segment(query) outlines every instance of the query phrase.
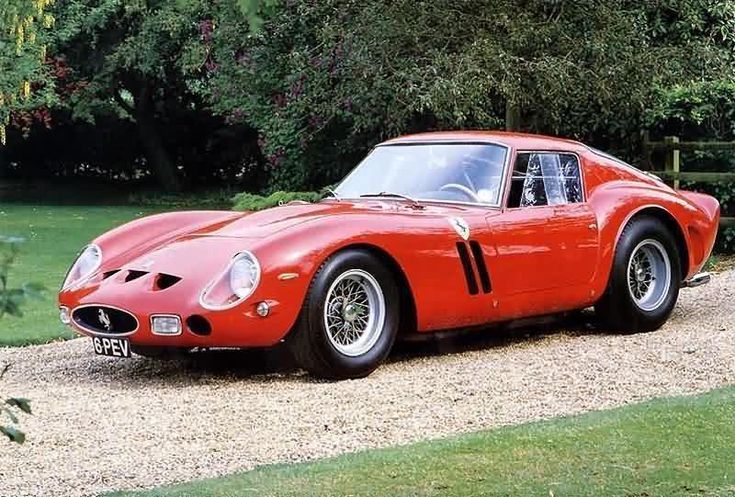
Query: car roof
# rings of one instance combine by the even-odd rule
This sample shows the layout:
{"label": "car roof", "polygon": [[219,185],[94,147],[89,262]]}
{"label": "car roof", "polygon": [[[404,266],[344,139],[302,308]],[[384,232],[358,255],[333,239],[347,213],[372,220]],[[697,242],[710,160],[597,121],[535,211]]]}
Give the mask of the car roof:
{"label": "car roof", "polygon": [[485,142],[502,144],[518,150],[557,151],[571,151],[576,152],[587,151],[588,147],[577,141],[561,138],[534,134],[499,131],[443,131],[412,134],[392,139],[384,142],[379,145],[392,145],[431,142]]}

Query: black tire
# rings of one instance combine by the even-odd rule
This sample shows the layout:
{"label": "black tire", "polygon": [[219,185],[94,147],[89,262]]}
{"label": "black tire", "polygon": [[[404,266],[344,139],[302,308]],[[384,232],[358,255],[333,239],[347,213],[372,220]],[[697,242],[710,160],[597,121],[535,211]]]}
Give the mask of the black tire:
{"label": "black tire", "polygon": [[[680,258],[675,239],[667,227],[658,219],[650,217],[639,217],[630,221],[620,236],[615,253],[608,285],[605,294],[595,306],[596,314],[602,328],[610,331],[629,333],[653,331],[661,327],[669,317],[677,301],[681,282]],[[637,266],[635,261],[631,259],[634,255],[644,252],[643,261],[651,263],[648,267],[666,267],[666,259],[668,259],[669,283],[666,287],[665,278],[653,278],[651,284],[661,284],[660,290],[644,292],[642,300],[637,300],[634,294],[641,296],[638,285],[642,284],[638,278],[645,279],[644,270],[645,264]],[[658,266],[649,259],[658,259]],[[658,273],[654,268],[650,273]],[[647,295],[652,296],[645,300]]]}
{"label": "black tire", "polygon": [[[345,379],[365,377],[375,370],[387,357],[395,340],[398,328],[400,314],[399,295],[394,276],[377,258],[367,251],[352,249],[337,253],[324,262],[314,277],[306,296],[298,322],[285,342],[298,365],[316,376],[329,379]],[[384,304],[384,318],[382,327],[376,326],[375,341],[369,349],[358,355],[347,355],[339,351],[330,337],[325,325],[324,311],[330,288],[337,279],[343,277],[347,271],[364,271],[376,281],[382,293]]]}

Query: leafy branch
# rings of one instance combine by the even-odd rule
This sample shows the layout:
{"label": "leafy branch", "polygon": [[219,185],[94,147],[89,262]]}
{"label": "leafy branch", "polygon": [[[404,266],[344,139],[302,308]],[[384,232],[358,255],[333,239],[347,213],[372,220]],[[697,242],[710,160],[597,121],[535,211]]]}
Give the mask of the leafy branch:
{"label": "leafy branch", "polygon": [[[24,240],[18,237],[0,236],[0,319],[6,314],[17,317],[22,315],[21,307],[27,299],[36,298],[42,298],[43,286],[39,284],[27,283],[18,288],[9,288],[8,278],[11,267],[15,262],[19,253],[19,246]],[[19,421],[18,415],[22,413],[31,414],[30,400],[20,397],[10,397],[0,403],[0,415],[8,420],[11,424],[0,424],[0,433],[8,437],[10,441],[22,444],[25,440],[25,434],[16,426]],[[0,380],[4,375],[11,365],[7,364],[0,371]]]}

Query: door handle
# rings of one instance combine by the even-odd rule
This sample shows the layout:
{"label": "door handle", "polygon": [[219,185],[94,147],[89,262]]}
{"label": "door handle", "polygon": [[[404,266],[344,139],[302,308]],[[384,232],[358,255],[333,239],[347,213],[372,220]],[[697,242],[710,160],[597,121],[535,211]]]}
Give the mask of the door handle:
{"label": "door handle", "polygon": [[590,223],[588,226],[589,229],[595,231],[597,230],[597,224],[595,223]]}

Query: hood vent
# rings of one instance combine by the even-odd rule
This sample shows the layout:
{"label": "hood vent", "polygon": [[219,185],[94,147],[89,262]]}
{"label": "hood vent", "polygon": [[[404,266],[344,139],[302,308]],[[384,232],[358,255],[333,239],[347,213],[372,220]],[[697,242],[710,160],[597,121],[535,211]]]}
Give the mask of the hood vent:
{"label": "hood vent", "polygon": [[172,275],[161,273],[156,276],[154,290],[164,290],[174,285],[179,282],[183,278]]}
{"label": "hood vent", "polygon": [[113,276],[119,272],[120,272],[120,269],[118,269],[109,271],[103,273],[103,280],[105,280]]}
{"label": "hood vent", "polygon": [[129,270],[128,273],[125,278],[124,282],[129,282],[140,278],[149,273],[145,271]]}

